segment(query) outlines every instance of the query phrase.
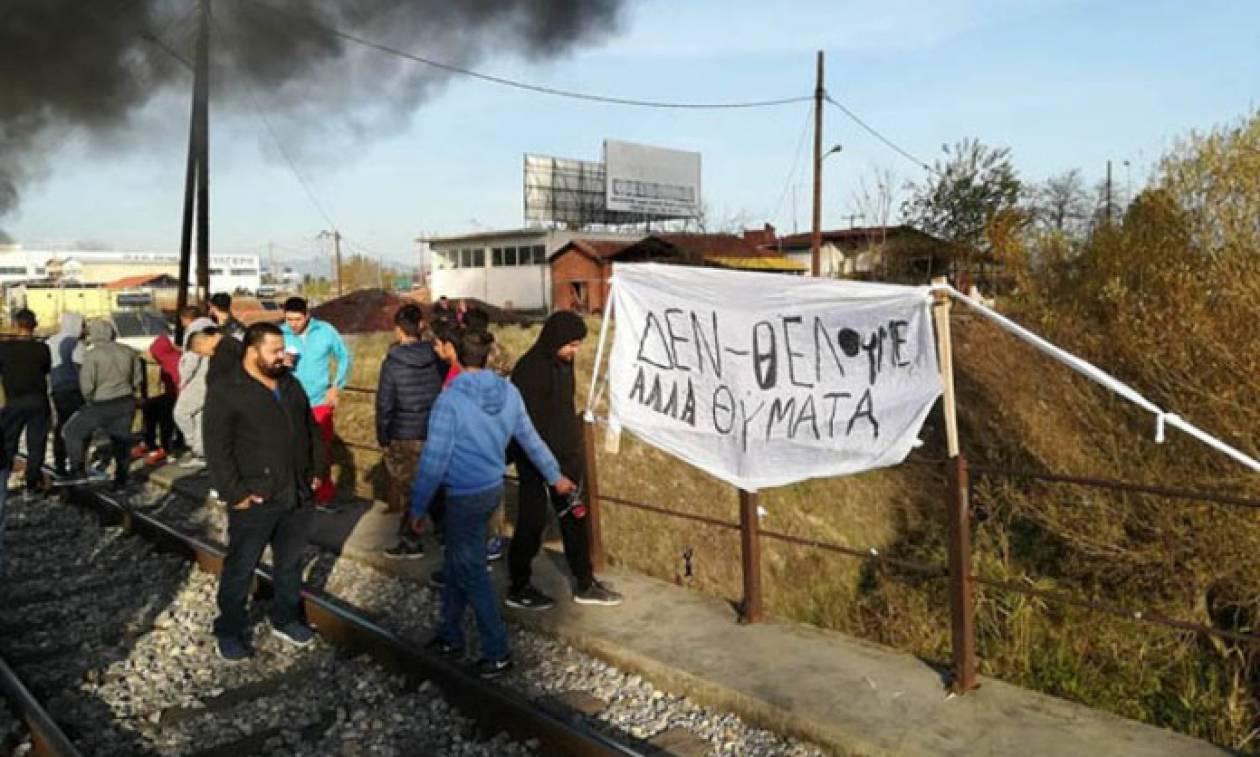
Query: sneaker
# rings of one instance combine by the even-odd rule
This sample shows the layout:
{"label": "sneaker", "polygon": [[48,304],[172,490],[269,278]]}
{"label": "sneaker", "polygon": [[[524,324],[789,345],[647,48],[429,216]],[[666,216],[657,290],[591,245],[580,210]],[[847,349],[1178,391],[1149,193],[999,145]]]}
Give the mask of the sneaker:
{"label": "sneaker", "polygon": [[502,537],[493,537],[488,540],[486,549],[488,561],[495,561],[501,559],[505,553],[506,549],[506,540]]}
{"label": "sneaker", "polygon": [[496,678],[510,671],[513,667],[512,657],[508,657],[501,660],[493,661],[484,659],[479,661],[476,666],[477,673],[481,679],[491,679]]}
{"label": "sneaker", "polygon": [[147,447],[144,443],[141,443],[132,448],[130,452],[130,459],[135,460],[145,457],[149,451]]}
{"label": "sneaker", "polygon": [[527,585],[522,589],[510,592],[505,599],[505,604],[510,608],[541,611],[554,607],[554,600],[531,585]]}
{"label": "sneaker", "polygon": [[87,483],[92,479],[83,467],[70,468],[65,475],[60,477],[55,482],[55,486],[75,486]]}
{"label": "sneaker", "polygon": [[614,606],[620,605],[623,601],[622,595],[614,591],[608,586],[594,579],[591,586],[586,589],[574,593],[573,601],[579,604],[593,605]]}
{"label": "sneaker", "polygon": [[272,627],[272,635],[299,647],[305,647],[314,641],[315,635],[313,629],[301,622],[295,621],[280,627]]}
{"label": "sneaker", "polygon": [[431,573],[428,580],[430,586],[436,589],[442,589],[445,585],[445,575],[443,569],[439,569]]}
{"label": "sneaker", "polygon": [[338,512],[337,508],[333,505],[328,503],[316,503],[314,506],[314,510],[319,513],[332,514]]}
{"label": "sneaker", "polygon": [[194,455],[189,455],[179,462],[179,467],[187,469],[202,468],[206,467],[206,463],[205,459]]}
{"label": "sneaker", "polygon": [[456,659],[462,657],[464,653],[464,647],[450,644],[436,636],[426,644],[424,648],[429,651],[447,659]]}
{"label": "sneaker", "polygon": [[209,488],[206,495],[208,500],[219,501],[219,494],[215,488]]}
{"label": "sneaker", "polygon": [[233,635],[217,635],[216,640],[216,653],[219,658],[228,662],[237,663],[247,659],[252,655],[249,647],[241,637]]}
{"label": "sneaker", "polygon": [[419,543],[410,543],[405,539],[399,541],[397,544],[382,551],[384,556],[391,559],[397,559],[401,560],[410,559],[419,559],[424,557],[424,553],[423,546]]}
{"label": "sneaker", "polygon": [[155,466],[164,462],[168,458],[168,453],[163,449],[159,448],[144,457],[144,464],[151,466]]}

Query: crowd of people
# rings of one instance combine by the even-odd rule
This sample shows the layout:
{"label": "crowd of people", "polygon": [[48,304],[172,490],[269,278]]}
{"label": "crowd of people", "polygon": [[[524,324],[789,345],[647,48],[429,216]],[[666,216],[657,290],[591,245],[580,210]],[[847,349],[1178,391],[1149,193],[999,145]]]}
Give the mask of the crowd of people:
{"label": "crowd of people", "polygon": [[[0,473],[6,483],[23,434],[28,451],[24,487],[38,497],[51,486],[86,483],[103,477],[88,465],[88,443],[99,431],[108,437],[114,489],[125,490],[131,460],[207,469],[214,498],[227,506],[229,543],[217,597],[219,613],[213,628],[220,657],[233,662],[250,657],[247,603],[252,574],[266,547],[271,545],[275,588],[270,607],[271,633],[300,646],[314,639],[300,609],[301,562],[318,509],[331,509],[336,490],[329,472],[334,414],[352,362],[344,341],[332,325],[311,316],[305,301],[295,297],[283,303],[284,323],[243,324],[233,316],[230,296],[215,294],[205,315],[194,307],[178,312],[182,344],[160,335],[146,351],[158,369],[157,391],[149,394],[144,359],[117,339],[111,323],[66,313],[55,336],[45,342],[34,337],[39,324],[29,310],[14,312],[15,338],[0,342],[0,374],[6,399],[1,418]],[[556,603],[532,582],[532,565],[550,517],[557,518],[577,604],[618,605],[623,598],[594,576],[580,498],[585,463],[574,402],[574,360],[587,334],[583,320],[571,312],[550,315],[534,345],[509,371],[483,309],[452,305],[443,297],[428,316],[415,303],[401,306],[394,317],[394,343],[380,366],[374,425],[387,473],[386,508],[398,517],[398,542],[385,550],[385,557],[402,560],[424,557],[426,539],[442,547],[443,563],[428,579],[441,592],[441,622],[429,648],[449,658],[465,655],[464,617],[471,608],[480,638],[479,673],[497,677],[513,665],[507,635],[486,564],[505,554],[502,510],[505,468],[513,462],[519,477],[518,509],[507,555],[509,586],[504,603],[513,608],[542,612]],[[47,481],[41,471],[51,430],[56,477]],[[141,411],[142,440],[132,447],[136,409]]]}

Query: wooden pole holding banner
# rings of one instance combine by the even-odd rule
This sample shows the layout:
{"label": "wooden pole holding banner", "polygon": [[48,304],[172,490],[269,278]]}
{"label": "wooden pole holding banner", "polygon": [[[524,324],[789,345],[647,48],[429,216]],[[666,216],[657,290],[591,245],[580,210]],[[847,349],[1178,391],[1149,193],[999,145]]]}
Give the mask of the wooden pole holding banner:
{"label": "wooden pole holding banner", "polygon": [[582,426],[584,457],[584,479],[583,483],[585,503],[587,510],[586,523],[592,567],[596,571],[602,571],[606,566],[605,552],[603,548],[597,461],[596,457],[595,428],[594,418],[582,412],[579,419]]}
{"label": "wooden pole holding banner", "polygon": [[757,493],[739,489],[740,515],[741,555],[743,582],[743,598],[739,620],[741,624],[760,622],[763,615],[761,580],[761,553]]}
{"label": "wooden pole holding banner", "polygon": [[[950,323],[951,296],[942,289],[935,292],[933,309],[938,355],[943,387],[943,402],[949,462],[947,509],[947,530],[952,653],[952,692],[962,694],[977,687],[976,668],[969,495],[970,488],[967,462],[960,450],[957,420]],[[949,284],[946,277],[933,278],[933,286],[945,287]]]}

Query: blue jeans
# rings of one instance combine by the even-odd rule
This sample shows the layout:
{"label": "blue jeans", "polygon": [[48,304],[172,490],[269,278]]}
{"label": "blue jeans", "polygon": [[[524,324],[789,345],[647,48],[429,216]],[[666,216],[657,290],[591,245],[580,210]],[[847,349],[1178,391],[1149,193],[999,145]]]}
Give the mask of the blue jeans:
{"label": "blue jeans", "polygon": [[445,581],[442,593],[442,609],[438,635],[443,642],[460,648],[464,646],[463,619],[467,605],[472,606],[480,636],[484,659],[495,661],[506,659],[509,655],[507,632],[499,611],[498,602],[486,568],[487,522],[500,503],[503,489],[501,485],[487,492],[465,497],[447,496],[444,527],[445,533]]}

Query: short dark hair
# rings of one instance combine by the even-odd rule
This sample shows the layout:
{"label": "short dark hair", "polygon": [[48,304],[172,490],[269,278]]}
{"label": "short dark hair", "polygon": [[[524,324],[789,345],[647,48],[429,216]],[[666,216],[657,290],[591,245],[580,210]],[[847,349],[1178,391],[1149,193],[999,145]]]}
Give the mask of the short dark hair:
{"label": "short dark hair", "polygon": [[243,339],[243,343],[245,348],[255,347],[261,344],[267,336],[275,336],[283,338],[283,333],[279,327],[273,323],[262,321],[253,324],[246,328]]}
{"label": "short dark hair", "polygon": [[226,311],[230,310],[232,301],[231,295],[225,292],[219,292],[212,295],[209,300],[210,305],[220,310]]}
{"label": "short dark hair", "polygon": [[13,323],[20,328],[30,330],[34,330],[37,325],[37,320],[34,312],[27,308],[23,308],[16,311],[13,316]]}
{"label": "short dark hair", "polygon": [[434,339],[440,341],[457,345],[462,331],[454,321],[447,319],[439,319],[434,322],[431,327],[431,331]]}
{"label": "short dark hair", "polygon": [[480,369],[485,367],[494,341],[493,335],[483,331],[465,330],[456,343],[456,348],[460,363],[463,367]]}
{"label": "short dark hair", "polygon": [[309,311],[307,301],[303,298],[294,296],[285,300],[282,306],[282,311],[286,313],[298,313],[305,314]]}
{"label": "short dark hair", "polygon": [[490,316],[485,310],[477,306],[473,306],[464,313],[463,322],[464,326],[468,329],[478,331],[487,331],[490,323]]}
{"label": "short dark hair", "polygon": [[394,317],[394,324],[408,336],[414,338],[420,338],[423,332],[424,318],[422,309],[414,304],[406,304],[399,308]]}
{"label": "short dark hair", "polygon": [[196,318],[201,317],[201,311],[198,307],[189,305],[191,306],[186,306],[179,311],[178,316],[181,318],[186,318],[194,321]]}

